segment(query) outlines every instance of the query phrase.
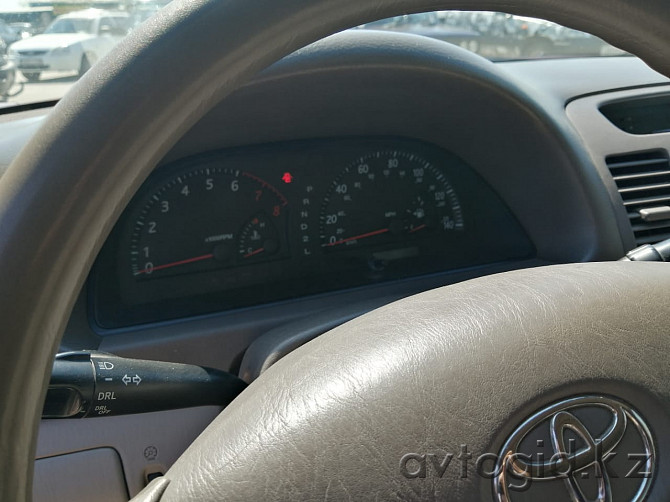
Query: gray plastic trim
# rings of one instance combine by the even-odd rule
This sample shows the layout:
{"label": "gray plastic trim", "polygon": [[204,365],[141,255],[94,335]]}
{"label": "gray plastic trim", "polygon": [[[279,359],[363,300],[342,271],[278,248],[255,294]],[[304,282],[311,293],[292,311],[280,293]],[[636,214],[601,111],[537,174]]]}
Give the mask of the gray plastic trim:
{"label": "gray plastic trim", "polygon": [[664,133],[645,135],[634,135],[621,130],[609,121],[599,110],[600,106],[613,102],[618,101],[666,94],[670,92],[670,86],[661,86],[648,88],[604,93],[586,97],[572,101],[566,108],[567,115],[584,140],[585,146],[589,152],[594,166],[603,184],[609,193],[613,211],[627,252],[636,247],[635,241],[630,222],[615,183],[605,161],[606,157],[613,154],[621,154],[659,149],[665,149],[670,151],[670,133]]}
{"label": "gray plastic trim", "polygon": [[114,449],[106,447],[38,459],[35,463],[35,476],[33,494],[33,502],[51,502],[56,501],[79,502],[89,502],[95,500],[107,502],[123,502],[128,500],[128,494],[120,458],[118,454]]}
{"label": "gray plastic trim", "polygon": [[[222,410],[217,407],[196,408],[126,416],[83,419],[41,420],[37,448],[37,459],[52,457],[101,448],[114,448],[120,458],[128,490],[131,497],[145,487],[145,470],[149,467],[165,472],[200,433]],[[106,492],[100,492],[101,499],[105,501]],[[70,474],[75,477],[81,475],[73,470]],[[64,479],[63,483],[68,483],[70,479]],[[71,457],[74,462],[78,457]]]}
{"label": "gray plastic trim", "polygon": [[624,56],[620,57],[576,58],[536,60],[498,63],[500,67],[509,74],[511,78],[541,89],[549,95],[565,104],[577,98],[590,94],[668,84],[668,78],[652,69],[637,57]]}

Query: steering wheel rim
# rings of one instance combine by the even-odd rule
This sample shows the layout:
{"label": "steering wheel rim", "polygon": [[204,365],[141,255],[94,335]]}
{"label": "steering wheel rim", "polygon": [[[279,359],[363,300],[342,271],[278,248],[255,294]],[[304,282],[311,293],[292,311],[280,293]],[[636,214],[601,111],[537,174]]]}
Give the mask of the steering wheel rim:
{"label": "steering wheel rim", "polygon": [[[493,275],[433,290],[389,304],[335,328],[284,357],[256,380],[210,424],[164,476],[132,500],[190,501],[245,500],[445,500],[544,501],[594,500],[576,497],[581,485],[566,486],[567,482],[582,475],[552,479],[550,469],[581,474],[580,467],[594,461],[610,478],[603,490],[614,494],[613,500],[667,500],[670,487],[659,474],[669,469],[670,422],[667,354],[670,347],[666,327],[670,319],[670,298],[664,293],[670,285],[670,269],[661,263],[634,263],[615,262],[551,266]],[[551,443],[551,428],[567,443],[570,437],[552,419],[560,420],[584,441],[571,448],[534,444],[536,438]],[[506,458],[519,464],[533,462],[543,466],[513,477]],[[567,468],[550,458],[559,452],[568,452]],[[626,478],[636,466],[634,459],[642,460],[635,473],[649,472],[649,477]],[[602,451],[582,450],[588,441],[601,441]],[[607,409],[606,416],[594,416],[594,406]],[[619,414],[618,426],[611,417]]]}
{"label": "steering wheel rim", "polygon": [[29,500],[37,429],[51,362],[72,306],[98,250],[126,203],[169,147],[210,108],[272,62],[309,43],[340,30],[367,21],[406,12],[452,8],[496,10],[541,17],[591,31],[602,38],[636,54],[658,70],[670,75],[670,63],[663,55],[670,47],[664,0],[650,0],[642,7],[636,1],[527,0],[445,1],[413,0],[294,0],[289,2],[232,0],[176,1],[126,40],[104,61],[94,67],[56,107],[44,125],[11,165],[0,182],[0,312],[3,323],[3,349],[0,360],[0,498],[10,500]]}

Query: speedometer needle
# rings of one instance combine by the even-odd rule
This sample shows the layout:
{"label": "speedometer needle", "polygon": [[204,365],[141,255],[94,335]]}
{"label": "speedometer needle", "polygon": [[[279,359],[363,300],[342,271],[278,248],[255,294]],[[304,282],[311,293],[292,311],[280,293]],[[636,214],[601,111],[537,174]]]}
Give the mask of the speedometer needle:
{"label": "speedometer needle", "polygon": [[351,237],[334,242],[325,244],[321,247],[329,247],[339,245],[348,242],[362,239],[382,234],[389,232],[391,230],[388,228],[382,229]]}
{"label": "speedometer needle", "polygon": [[[214,258],[214,254],[208,254],[200,256],[183,260],[177,261],[162,265],[156,266],[150,269],[151,272],[155,271],[174,267],[187,264],[205,260]],[[148,269],[143,269],[135,273],[135,275],[139,275],[145,273],[150,273]]]}

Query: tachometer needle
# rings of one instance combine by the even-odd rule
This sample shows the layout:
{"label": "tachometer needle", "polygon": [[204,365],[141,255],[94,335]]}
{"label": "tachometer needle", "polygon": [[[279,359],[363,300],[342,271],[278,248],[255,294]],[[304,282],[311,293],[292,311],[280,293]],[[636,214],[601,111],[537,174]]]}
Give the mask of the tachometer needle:
{"label": "tachometer needle", "polygon": [[334,242],[328,243],[323,245],[322,247],[329,247],[339,245],[348,242],[362,239],[382,234],[389,232],[391,230],[388,228],[382,229],[351,237]]}
{"label": "tachometer needle", "polygon": [[251,252],[250,252],[243,256],[245,259],[256,255],[265,251],[265,248],[260,248],[256,250]]}
{"label": "tachometer needle", "polygon": [[[155,271],[174,267],[187,264],[205,260],[214,258],[214,254],[209,254],[200,256],[183,260],[177,261],[170,263],[153,267],[151,271]],[[135,275],[139,275],[148,272],[148,269],[143,269],[136,272]]]}

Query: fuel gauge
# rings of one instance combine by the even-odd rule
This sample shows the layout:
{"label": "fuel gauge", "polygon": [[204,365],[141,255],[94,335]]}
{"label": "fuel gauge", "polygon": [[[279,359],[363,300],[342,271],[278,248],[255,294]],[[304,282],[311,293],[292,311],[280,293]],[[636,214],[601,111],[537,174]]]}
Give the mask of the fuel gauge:
{"label": "fuel gauge", "polygon": [[274,225],[266,213],[262,212],[252,218],[242,229],[240,233],[238,255],[243,262],[266,258],[276,254],[280,248],[280,244],[279,235]]}

